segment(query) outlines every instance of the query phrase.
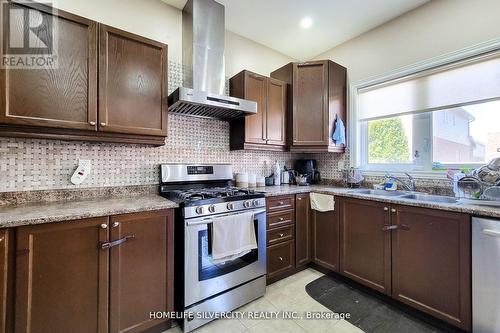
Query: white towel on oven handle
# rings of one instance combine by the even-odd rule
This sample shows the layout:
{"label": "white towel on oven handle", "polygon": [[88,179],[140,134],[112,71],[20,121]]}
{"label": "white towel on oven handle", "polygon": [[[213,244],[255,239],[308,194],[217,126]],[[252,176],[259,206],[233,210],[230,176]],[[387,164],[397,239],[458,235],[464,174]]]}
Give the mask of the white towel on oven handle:
{"label": "white towel on oven handle", "polygon": [[212,220],[212,261],[214,264],[230,261],[243,256],[252,250],[257,248],[257,244],[254,225],[254,216],[253,212],[245,212],[227,216],[215,217]]}

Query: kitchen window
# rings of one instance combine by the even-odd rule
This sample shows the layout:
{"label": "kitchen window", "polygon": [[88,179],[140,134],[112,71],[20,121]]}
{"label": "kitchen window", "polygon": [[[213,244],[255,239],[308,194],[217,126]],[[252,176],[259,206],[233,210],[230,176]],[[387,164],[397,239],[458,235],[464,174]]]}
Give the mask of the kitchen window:
{"label": "kitchen window", "polygon": [[473,168],[486,163],[493,158],[500,156],[500,52],[494,52],[452,63],[358,89],[355,114],[357,122],[355,154],[356,164],[365,170],[382,171],[416,171],[429,172],[447,169]]}

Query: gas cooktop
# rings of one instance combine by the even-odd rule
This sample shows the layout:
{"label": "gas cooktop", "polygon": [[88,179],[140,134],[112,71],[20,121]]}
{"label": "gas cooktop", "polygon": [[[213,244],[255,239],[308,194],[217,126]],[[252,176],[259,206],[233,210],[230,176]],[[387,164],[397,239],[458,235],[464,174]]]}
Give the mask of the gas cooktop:
{"label": "gas cooktop", "polygon": [[171,189],[165,190],[160,193],[163,196],[184,206],[202,205],[242,200],[246,200],[265,197],[263,193],[259,193],[252,189],[240,188],[230,186],[226,187],[214,187],[186,189]]}
{"label": "gas cooktop", "polygon": [[225,202],[244,201],[251,202],[243,206],[247,208],[253,207],[251,199],[263,198],[264,194],[252,189],[232,187],[232,169],[231,165],[220,164],[208,165],[165,164],[160,165],[160,194],[168,199],[177,202],[181,207],[192,206],[212,205]]}

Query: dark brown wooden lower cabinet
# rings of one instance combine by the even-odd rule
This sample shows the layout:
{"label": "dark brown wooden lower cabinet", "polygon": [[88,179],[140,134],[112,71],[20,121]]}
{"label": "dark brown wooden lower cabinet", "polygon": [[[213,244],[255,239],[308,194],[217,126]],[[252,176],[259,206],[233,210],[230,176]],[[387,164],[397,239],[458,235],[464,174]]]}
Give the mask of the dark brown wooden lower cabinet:
{"label": "dark brown wooden lower cabinet", "polygon": [[392,252],[392,293],[394,298],[409,305],[466,330],[471,330],[471,287],[470,258],[471,252],[470,237],[470,216],[463,214],[405,206],[394,206],[395,211],[392,215],[393,223],[399,227],[393,231]]}
{"label": "dark brown wooden lower cabinet", "polygon": [[310,216],[310,212],[309,193],[303,194],[296,194],[295,214],[296,232],[295,238],[296,242],[296,267],[300,267],[310,263],[311,259],[311,235]]}
{"label": "dark brown wooden lower cabinet", "polygon": [[[162,332],[170,326],[170,322],[163,320],[150,320],[150,312],[165,312],[173,310],[173,218],[171,210],[163,210],[81,220],[22,227],[18,227],[15,258],[16,273],[15,282],[15,333],[111,333]],[[103,249],[104,244],[112,246]]]}
{"label": "dark brown wooden lower cabinet", "polygon": [[340,237],[341,248],[340,251],[340,270],[342,274],[358,282],[390,296],[391,292],[391,234],[390,230],[384,231],[383,228],[391,224],[391,219],[389,205],[382,203],[373,201],[345,198],[341,200]]}
{"label": "dark brown wooden lower cabinet", "polygon": [[312,261],[316,264],[327,269],[337,272],[339,271],[339,223],[337,209],[338,211],[338,203],[335,211],[324,212],[312,211],[311,213],[312,225]]}
{"label": "dark brown wooden lower cabinet", "polygon": [[293,270],[295,265],[295,251],[294,240],[292,240],[273,245],[267,247],[267,279],[268,281],[286,274]]}
{"label": "dark brown wooden lower cabinet", "polygon": [[153,327],[158,327],[160,332],[164,331],[168,323],[164,320],[150,319],[150,312],[163,311],[173,311],[173,217],[171,211],[160,211],[112,216],[110,221],[111,229],[111,240],[127,239],[124,243],[111,249],[110,284],[110,333],[135,332],[142,332]]}
{"label": "dark brown wooden lower cabinet", "polygon": [[8,251],[9,235],[7,229],[2,229],[4,230],[0,230],[0,333],[6,333],[7,292],[8,263]]}
{"label": "dark brown wooden lower cabinet", "polygon": [[15,315],[15,333],[91,333],[95,332],[104,333],[108,332],[108,277],[109,252],[100,249],[99,243],[108,241],[108,217],[33,226],[20,227],[17,231],[16,260]]}

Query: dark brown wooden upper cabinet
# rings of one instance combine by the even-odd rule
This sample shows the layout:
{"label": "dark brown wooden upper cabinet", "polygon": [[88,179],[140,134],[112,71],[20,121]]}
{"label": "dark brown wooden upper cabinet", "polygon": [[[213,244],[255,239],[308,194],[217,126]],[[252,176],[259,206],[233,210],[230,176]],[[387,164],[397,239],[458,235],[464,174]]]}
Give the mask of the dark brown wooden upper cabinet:
{"label": "dark brown wooden upper cabinet", "polygon": [[346,68],[328,60],[322,60],[299,63],[290,63],[271,73],[271,77],[285,81],[289,86],[289,96],[287,109],[288,125],[288,143],[291,151],[304,152],[345,152],[345,146],[336,144],[331,138],[334,131],[337,118],[341,119],[347,130],[346,87]]}
{"label": "dark brown wooden upper cabinet", "polygon": [[[311,259],[311,252],[312,248],[311,239],[310,206],[309,194],[307,193],[296,195],[295,216],[295,223],[296,225],[295,230],[296,234],[295,238],[296,242],[296,268],[310,263]],[[329,243],[333,245],[333,242]]]}
{"label": "dark brown wooden upper cabinet", "polygon": [[[8,6],[28,14],[34,11],[44,17],[43,24],[53,21],[54,56],[57,60],[53,67],[24,69],[18,68],[0,69],[0,136],[127,143],[163,145],[167,134],[167,45],[100,24],[95,22],[42,4],[12,0]],[[7,21],[13,18],[20,22],[4,22],[8,26],[23,26],[22,15],[6,15]],[[14,51],[6,50],[8,55]]]}
{"label": "dark brown wooden upper cabinet", "polygon": [[[14,9],[23,10],[36,10],[44,17],[50,17],[57,28],[57,33],[53,34],[57,62],[53,69],[0,69],[1,106],[0,117],[0,124],[36,126],[41,127],[87,130],[96,131],[97,113],[97,23],[90,20],[36,3],[18,3],[10,2],[9,6]],[[23,22],[5,22],[4,25],[17,26],[22,26]],[[7,19],[16,18],[22,19],[22,15],[6,15]],[[51,20],[44,20],[44,25]]]}
{"label": "dark brown wooden upper cabinet", "polygon": [[9,237],[8,230],[4,229],[0,231],[0,333],[4,333],[7,331],[6,328],[7,292],[8,263],[8,249]]}
{"label": "dark brown wooden upper cabinet", "polygon": [[267,135],[267,145],[275,145],[283,147],[286,146],[286,124],[287,86],[285,82],[272,78],[268,78],[267,119],[266,127]]}
{"label": "dark brown wooden upper cabinet", "polygon": [[160,136],[167,136],[167,45],[104,25],[99,24],[99,131],[108,132]]}
{"label": "dark brown wooden upper cabinet", "polygon": [[471,272],[470,215],[408,206],[393,206],[392,224],[398,227],[392,231],[392,293],[394,298],[409,305],[468,331],[471,327]]}
{"label": "dark brown wooden upper cabinet", "polygon": [[17,229],[16,255],[15,308],[15,333],[40,333],[44,332],[61,333],[104,333],[108,332],[108,311],[109,251],[100,250],[99,243],[109,241],[108,217],[23,227]]}
{"label": "dark brown wooden upper cabinet", "polygon": [[285,130],[286,100],[286,84],[282,81],[270,78],[244,70],[230,79],[230,95],[234,97],[243,98],[257,102],[257,114],[236,119],[230,122],[230,146],[232,150],[250,149],[257,150],[269,150],[282,151],[286,149]]}
{"label": "dark brown wooden upper cabinet", "polygon": [[112,248],[110,254],[110,333],[135,332],[144,332],[154,328],[160,333],[169,328],[167,319],[157,320],[149,317],[150,311],[173,311],[173,249],[174,243],[172,210],[168,211],[146,212],[112,216],[110,222],[111,227],[110,234],[113,240],[130,238],[123,244]]}
{"label": "dark brown wooden upper cabinet", "polygon": [[373,201],[344,198],[341,201],[340,213],[341,211],[340,226],[340,273],[362,284],[388,295],[391,295],[391,232],[387,227],[391,225],[391,217],[390,208],[387,204]]}

